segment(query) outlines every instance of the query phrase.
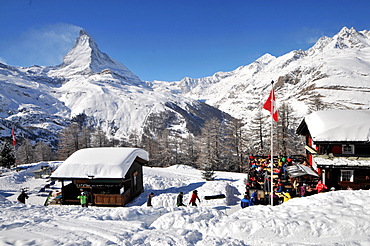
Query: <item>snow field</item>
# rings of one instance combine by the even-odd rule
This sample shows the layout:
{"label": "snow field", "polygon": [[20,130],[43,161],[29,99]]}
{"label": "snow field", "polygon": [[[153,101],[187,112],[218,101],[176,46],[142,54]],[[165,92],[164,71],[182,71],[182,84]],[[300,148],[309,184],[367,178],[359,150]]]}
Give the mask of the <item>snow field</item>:
{"label": "snow field", "polygon": [[[126,207],[88,207],[51,205],[47,207],[42,205],[46,197],[40,196],[39,189],[45,184],[45,180],[36,180],[30,176],[31,169],[18,172],[9,172],[6,176],[0,177],[0,245],[109,245],[159,245],[195,245],[200,246],[237,245],[283,245],[287,246],[304,245],[370,245],[370,190],[352,191],[338,191],[319,194],[303,198],[294,198],[279,206],[256,206],[240,209],[239,201],[244,191],[245,174],[217,172],[216,181],[205,182],[201,177],[201,171],[185,166],[178,165],[166,168],[156,168],[144,167],[145,192]],[[202,202],[196,207],[176,207],[175,203],[178,192],[183,191],[185,205],[189,202],[191,191],[198,190]],[[29,198],[25,205],[15,201],[21,187],[29,187]],[[204,200],[205,195],[222,194],[226,195],[226,199]],[[146,207],[146,197],[151,192],[156,193],[152,201],[153,207]]]}

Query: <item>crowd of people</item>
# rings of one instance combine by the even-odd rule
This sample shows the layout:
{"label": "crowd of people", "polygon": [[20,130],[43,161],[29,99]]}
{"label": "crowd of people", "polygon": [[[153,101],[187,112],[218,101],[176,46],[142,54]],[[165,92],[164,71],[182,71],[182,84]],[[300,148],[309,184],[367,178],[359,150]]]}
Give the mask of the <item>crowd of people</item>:
{"label": "crowd of people", "polygon": [[280,157],[275,161],[271,163],[271,156],[269,155],[266,157],[261,157],[249,156],[249,162],[248,179],[245,181],[246,189],[244,197],[241,203],[242,208],[256,204],[270,204],[272,199],[274,205],[283,203],[294,197],[302,197],[322,192],[328,188],[320,181],[318,183],[315,177],[307,175],[293,178],[288,175],[288,167],[296,164],[307,165],[303,157]]}

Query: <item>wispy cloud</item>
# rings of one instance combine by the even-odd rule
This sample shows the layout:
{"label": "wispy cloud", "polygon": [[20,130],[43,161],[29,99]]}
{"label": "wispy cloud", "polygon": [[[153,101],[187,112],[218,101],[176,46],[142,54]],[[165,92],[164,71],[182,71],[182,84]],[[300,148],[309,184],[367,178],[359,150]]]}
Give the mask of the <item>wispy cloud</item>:
{"label": "wispy cloud", "polygon": [[59,23],[57,24],[48,25],[37,29],[33,28],[21,34],[19,40],[15,40],[7,49],[7,56],[11,56],[11,60],[6,57],[6,59],[17,64],[9,64],[11,65],[19,65],[23,66],[38,65],[57,65],[62,63],[64,55],[72,48],[75,40],[81,27],[64,23]]}
{"label": "wispy cloud", "polygon": [[324,36],[324,32],[320,29],[316,28],[302,28],[301,31],[296,34],[297,43],[305,45],[312,45],[316,43],[320,37]]}
{"label": "wispy cloud", "polygon": [[5,58],[4,60],[1,56],[0,59],[0,63],[6,64]]}

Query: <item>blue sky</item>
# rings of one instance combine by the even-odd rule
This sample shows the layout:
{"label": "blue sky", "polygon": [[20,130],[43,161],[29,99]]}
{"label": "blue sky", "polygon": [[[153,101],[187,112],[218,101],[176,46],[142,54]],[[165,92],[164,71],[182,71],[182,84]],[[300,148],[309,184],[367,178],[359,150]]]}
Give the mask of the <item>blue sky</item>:
{"label": "blue sky", "polygon": [[357,30],[370,30],[370,19],[369,15],[370,1],[366,0],[345,1],[341,0],[312,0],[308,1],[298,0],[173,0],[104,0],[0,0],[0,61],[14,66],[55,65],[62,63],[63,56],[71,49],[80,29],[84,28],[96,41],[100,50],[123,64],[143,80],[151,81],[156,80],[175,81],[186,77],[199,78],[209,76],[219,71],[231,71],[240,66],[247,65],[266,53],[279,56],[298,49],[307,50],[321,36],[334,36],[343,26],[353,27]]}

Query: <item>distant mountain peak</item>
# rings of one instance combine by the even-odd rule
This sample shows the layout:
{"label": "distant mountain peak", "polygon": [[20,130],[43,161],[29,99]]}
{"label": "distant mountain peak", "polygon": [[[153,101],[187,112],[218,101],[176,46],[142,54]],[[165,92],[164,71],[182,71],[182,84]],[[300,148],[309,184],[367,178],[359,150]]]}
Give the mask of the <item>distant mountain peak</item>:
{"label": "distant mountain peak", "polygon": [[134,74],[122,64],[114,60],[104,53],[99,50],[98,46],[90,34],[85,30],[81,28],[79,35],[76,39],[74,46],[65,56],[63,62],[57,69],[52,72],[56,75],[66,76],[88,74],[93,74],[98,73],[105,72],[109,70],[111,74],[119,76],[120,78],[132,83],[137,84],[142,84],[143,82]]}
{"label": "distant mountain peak", "polygon": [[79,36],[81,36],[85,35],[90,36],[86,30],[85,29],[81,29],[79,33]]}
{"label": "distant mountain peak", "polygon": [[91,36],[83,29],[81,29],[79,34],[71,51],[70,50],[64,58],[62,66],[65,67],[69,67],[75,70],[79,69],[81,73],[82,72],[101,72],[99,71],[94,71],[94,67],[92,65],[95,63],[104,63],[98,60],[104,60],[110,63],[113,61],[106,55],[99,50],[97,45]]}
{"label": "distant mountain peak", "polygon": [[340,36],[347,36],[357,34],[359,34],[355,28],[353,27],[349,29],[348,27],[343,27],[337,35]]}
{"label": "distant mountain peak", "polygon": [[261,64],[266,65],[270,63],[272,61],[276,59],[276,57],[268,53],[265,54],[257,59],[255,62],[257,62]]}
{"label": "distant mountain peak", "polygon": [[322,51],[325,49],[343,49],[352,48],[361,49],[370,46],[370,36],[367,31],[359,32],[354,28],[343,27],[337,34],[332,37],[325,36],[320,38],[316,43],[310,50],[311,51],[318,50]]}

